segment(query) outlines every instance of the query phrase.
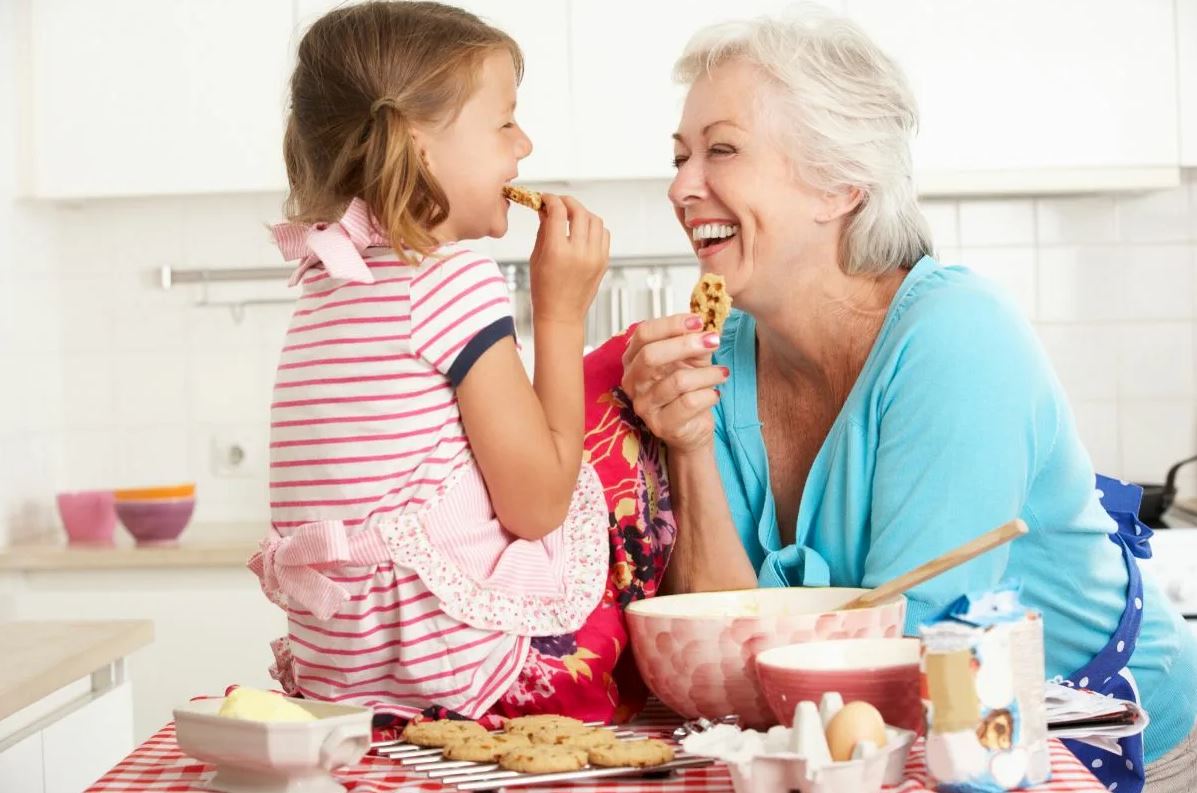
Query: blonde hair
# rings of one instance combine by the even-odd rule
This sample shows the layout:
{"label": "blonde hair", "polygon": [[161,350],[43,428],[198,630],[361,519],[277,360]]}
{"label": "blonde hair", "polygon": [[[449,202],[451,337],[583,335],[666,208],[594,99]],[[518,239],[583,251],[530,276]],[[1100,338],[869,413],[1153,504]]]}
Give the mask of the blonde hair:
{"label": "blonde hair", "polygon": [[721,64],[736,59],[756,66],[778,90],[759,96],[765,118],[778,122],[786,148],[801,177],[820,190],[836,191],[856,188],[863,198],[844,226],[839,265],[848,274],[879,274],[910,266],[933,249],[929,227],[917,203],[910,146],[919,121],[916,102],[902,71],[855,23],[808,2],[789,11],[785,17],[767,17],[712,25],[695,33],[675,67],[675,80],[688,85]]}
{"label": "blonde hair", "polygon": [[523,56],[514,39],[464,10],[438,3],[377,0],[334,10],[317,20],[301,39],[290,85],[290,107],[284,140],[284,155],[290,188],[284,211],[290,220],[312,223],[337,220],[354,197],[362,198],[397,252],[411,264],[417,260],[412,251],[427,255],[438,246],[431,230],[447,218],[450,208],[447,196],[421,157],[411,133],[413,126],[451,123],[475,89],[481,63],[490,53],[505,51],[511,55],[518,78],[522,76]]}

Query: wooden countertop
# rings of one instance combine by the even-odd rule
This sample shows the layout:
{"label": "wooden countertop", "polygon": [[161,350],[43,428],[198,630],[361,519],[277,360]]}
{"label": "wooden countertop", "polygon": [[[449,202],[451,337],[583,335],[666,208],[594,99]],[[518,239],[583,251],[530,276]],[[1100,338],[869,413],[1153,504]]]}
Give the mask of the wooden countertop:
{"label": "wooden countertop", "polygon": [[0,554],[0,571],[51,571],[150,568],[216,567],[243,567],[257,547],[256,543],[223,543],[225,544],[183,545],[175,547],[127,547],[93,548],[73,546],[13,546]]}
{"label": "wooden countertop", "polygon": [[153,623],[147,619],[122,621],[68,622],[27,621],[19,622],[0,622],[0,636],[5,637],[0,644],[0,720],[65,686],[150,643],[153,639]]}
{"label": "wooden countertop", "polygon": [[177,546],[136,546],[118,531],[117,542],[111,546],[67,545],[63,537],[49,537],[25,541],[0,549],[0,571],[68,571],[161,568],[243,567],[254,552],[265,531],[262,526],[245,524],[201,524],[187,528]]}

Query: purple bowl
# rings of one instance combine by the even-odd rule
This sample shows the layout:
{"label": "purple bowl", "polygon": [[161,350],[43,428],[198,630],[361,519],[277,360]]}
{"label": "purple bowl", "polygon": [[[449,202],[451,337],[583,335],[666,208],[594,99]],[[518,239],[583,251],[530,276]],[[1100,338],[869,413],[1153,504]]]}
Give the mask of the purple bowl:
{"label": "purple bowl", "polygon": [[134,501],[116,501],[115,506],[116,513],[122,523],[134,537],[138,545],[173,545],[190,520],[195,504],[194,498]]}

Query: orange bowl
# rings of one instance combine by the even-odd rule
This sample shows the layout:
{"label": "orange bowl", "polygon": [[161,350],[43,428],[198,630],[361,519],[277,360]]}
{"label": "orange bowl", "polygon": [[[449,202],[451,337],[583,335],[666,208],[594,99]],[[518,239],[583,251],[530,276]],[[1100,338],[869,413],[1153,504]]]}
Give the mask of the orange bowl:
{"label": "orange bowl", "polygon": [[114,491],[115,501],[140,501],[170,499],[192,498],[195,494],[196,487],[194,483],[186,483],[175,485],[143,488],[121,489]]}

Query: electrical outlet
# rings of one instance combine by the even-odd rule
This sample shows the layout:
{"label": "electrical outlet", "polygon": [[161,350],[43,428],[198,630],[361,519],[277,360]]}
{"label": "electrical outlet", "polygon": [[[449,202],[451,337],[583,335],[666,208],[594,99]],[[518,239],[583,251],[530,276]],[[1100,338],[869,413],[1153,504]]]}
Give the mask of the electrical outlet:
{"label": "electrical outlet", "polygon": [[214,434],[212,438],[211,447],[211,459],[213,472],[216,476],[233,478],[251,476],[256,463],[251,452],[251,446],[245,439],[232,435]]}

